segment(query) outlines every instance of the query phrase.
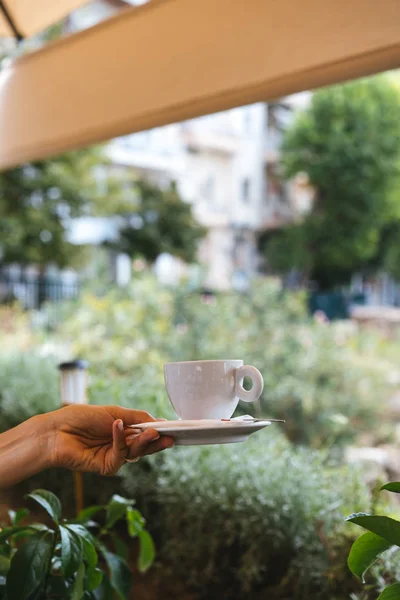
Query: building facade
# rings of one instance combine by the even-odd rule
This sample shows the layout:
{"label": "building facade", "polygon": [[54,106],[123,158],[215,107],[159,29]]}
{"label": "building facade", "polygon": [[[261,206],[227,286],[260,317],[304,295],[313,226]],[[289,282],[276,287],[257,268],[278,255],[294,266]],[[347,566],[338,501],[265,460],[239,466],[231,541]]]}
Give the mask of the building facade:
{"label": "building facade", "polygon": [[[192,204],[194,213],[200,223],[207,227],[208,234],[199,251],[199,259],[206,269],[206,285],[214,289],[226,289],[232,286],[243,286],[259,268],[259,257],[257,251],[257,239],[260,231],[281,226],[293,219],[297,211],[296,198],[301,197],[301,191],[294,186],[282,185],[278,170],[279,154],[282,132],[292,117],[294,108],[300,103],[297,98],[271,104],[259,103],[127,136],[110,141],[107,148],[108,155],[115,167],[133,170],[139,176],[149,178],[162,186],[174,180],[183,198]],[[72,18],[70,25],[72,29],[85,27],[121,8],[124,3],[119,0],[101,0],[81,9]]]}
{"label": "building facade", "polygon": [[109,143],[107,153],[115,166],[132,169],[140,176],[147,177],[162,185],[172,180],[176,182],[183,198],[192,204],[194,213],[198,221],[208,229],[208,234],[199,251],[199,259],[206,269],[206,285],[214,289],[226,289],[234,285],[243,286],[259,268],[259,257],[257,251],[257,239],[260,232],[266,229],[280,227],[294,218],[299,208],[294,200],[300,197],[300,191],[281,183],[278,170],[279,152],[282,130],[293,116],[293,102],[289,101],[272,104],[259,103],[116,139]]}

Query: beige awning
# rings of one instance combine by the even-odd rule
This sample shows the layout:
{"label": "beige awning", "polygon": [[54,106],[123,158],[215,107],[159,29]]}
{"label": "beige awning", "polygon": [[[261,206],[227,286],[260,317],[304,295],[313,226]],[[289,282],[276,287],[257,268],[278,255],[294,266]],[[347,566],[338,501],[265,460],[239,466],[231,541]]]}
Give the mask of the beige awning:
{"label": "beige awning", "polygon": [[[80,6],[88,2],[90,0],[3,0],[4,7],[19,34],[25,38],[41,31],[50,25],[56,22]],[[0,37],[14,36],[15,34],[9,22],[0,10]]]}
{"label": "beige awning", "polygon": [[0,73],[0,168],[137,131],[252,102],[267,100],[291,93],[400,66],[400,0],[301,0],[200,0],[154,0],[139,8],[132,8],[90,29],[54,43],[44,49],[21,58]]}

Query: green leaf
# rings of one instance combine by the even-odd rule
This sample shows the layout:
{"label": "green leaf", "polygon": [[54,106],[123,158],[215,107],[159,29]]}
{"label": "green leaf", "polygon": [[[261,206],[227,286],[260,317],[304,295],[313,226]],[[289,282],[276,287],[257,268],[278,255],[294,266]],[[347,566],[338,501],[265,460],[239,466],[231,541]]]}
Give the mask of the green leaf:
{"label": "green leaf", "polygon": [[32,525],[19,527],[20,531],[15,532],[12,537],[14,542],[18,542],[18,541],[34,534],[39,531],[43,532],[48,531],[53,532],[53,530],[42,524],[30,524]]}
{"label": "green leaf", "polygon": [[89,567],[95,567],[98,562],[98,555],[94,545],[95,544],[95,540],[91,533],[84,526],[80,524],[73,523],[65,525],[67,528],[80,538],[82,545],[83,553],[83,557]]}
{"label": "green leaf", "polygon": [[84,538],[80,538],[82,539],[83,551],[83,555],[84,559],[89,567],[93,568],[97,566],[98,562],[98,555],[94,546],[91,542],[89,542]]}
{"label": "green leaf", "polygon": [[115,600],[115,596],[108,575],[104,572],[102,582],[100,588],[96,591],[96,595],[97,599],[106,600]]}
{"label": "green leaf", "polygon": [[119,600],[126,600],[128,599],[132,583],[132,574],[126,562],[118,556],[103,549],[103,555],[110,573],[110,582],[111,586],[117,594]]}
{"label": "green leaf", "polygon": [[63,526],[59,526],[59,529],[61,537],[61,559],[64,577],[68,579],[74,575],[82,562],[82,546],[81,539],[67,528]]}
{"label": "green leaf", "polygon": [[5,575],[6,575],[9,570],[10,566],[10,560],[8,557],[0,555],[0,575],[4,576]]}
{"label": "green leaf", "polygon": [[385,539],[393,545],[400,546],[400,522],[389,517],[383,516],[356,515],[358,514],[349,516],[346,520],[352,522]]}
{"label": "green leaf", "polygon": [[40,532],[31,537],[16,553],[12,559],[10,569],[8,574],[6,587],[8,600],[25,600],[31,597],[39,588],[43,581],[46,574],[47,567],[50,561],[53,547],[53,535],[49,532]]}
{"label": "green leaf", "polygon": [[382,593],[379,596],[377,600],[399,600],[400,598],[400,583],[396,583],[384,589]]}
{"label": "green leaf", "polygon": [[153,562],[155,557],[155,549],[153,540],[150,534],[145,529],[139,533],[140,547],[138,563],[138,567],[140,572],[145,572],[149,569]]}
{"label": "green leaf", "polygon": [[113,495],[110,501],[107,506],[106,528],[111,528],[119,520],[124,517],[125,514],[128,507],[130,507],[134,504],[134,500],[128,500],[118,495]]}
{"label": "green leaf", "polygon": [[124,543],[118,535],[114,534],[113,533],[112,538],[114,543],[116,554],[123,558],[123,559],[127,561],[128,560],[129,552],[128,546]]}
{"label": "green leaf", "polygon": [[84,583],[85,567],[82,561],[79,566],[75,581],[72,586],[71,591],[70,600],[82,600],[84,593]]}
{"label": "green leaf", "polygon": [[28,525],[7,527],[0,531],[0,542],[12,536],[16,536],[16,534],[20,533],[26,535],[32,532],[39,531],[51,531],[49,528],[42,524],[32,524]]}
{"label": "green leaf", "polygon": [[13,526],[17,526],[20,522],[24,518],[29,515],[30,511],[27,509],[23,508],[16,511],[10,510],[8,512],[11,522]]}
{"label": "green leaf", "polygon": [[20,526],[15,526],[13,527],[7,527],[1,530],[0,533],[0,542],[7,539],[11,536],[20,531],[28,529],[28,527]]}
{"label": "green leaf", "polygon": [[103,574],[101,570],[97,568],[89,568],[87,571],[87,582],[86,586],[89,591],[92,591],[99,587],[101,583],[103,578]]}
{"label": "green leaf", "polygon": [[31,498],[40,504],[48,513],[53,520],[58,523],[61,517],[61,504],[57,496],[50,491],[38,489],[28,495],[27,497]]}
{"label": "green leaf", "polygon": [[94,538],[93,536],[84,525],[80,524],[72,523],[67,523],[65,526],[69,529],[75,534],[93,544],[94,544]]}
{"label": "green leaf", "polygon": [[384,490],[396,493],[400,493],[400,482],[392,482],[387,484],[386,484],[380,488],[380,492]]}
{"label": "green leaf", "polygon": [[133,509],[132,507],[128,507],[126,511],[127,524],[130,537],[136,537],[143,529],[145,524],[145,520],[141,514],[137,509]]}
{"label": "green leaf", "polygon": [[95,505],[84,509],[78,513],[76,520],[77,522],[84,523],[88,521],[96,514],[105,508],[104,506],[100,505]]}
{"label": "green leaf", "polygon": [[369,531],[359,537],[353,544],[347,561],[350,571],[364,582],[364,576],[369,567],[374,563],[381,553],[394,545],[383,538]]}

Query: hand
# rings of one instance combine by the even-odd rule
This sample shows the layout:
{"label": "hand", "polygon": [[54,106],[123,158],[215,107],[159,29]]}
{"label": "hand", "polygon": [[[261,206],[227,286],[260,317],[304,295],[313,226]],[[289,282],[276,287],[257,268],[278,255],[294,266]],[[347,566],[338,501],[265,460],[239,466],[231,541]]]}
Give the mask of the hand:
{"label": "hand", "polygon": [[50,433],[49,437],[50,457],[50,463],[54,466],[60,466],[75,470],[100,473],[102,475],[112,475],[117,472],[127,459],[131,460],[145,455],[152,454],[173,446],[173,439],[166,436],[160,436],[156,430],[150,428],[139,434],[127,426],[145,422],[157,421],[151,415],[143,411],[128,409],[116,406],[104,406],[72,405],[47,414],[50,420]]}

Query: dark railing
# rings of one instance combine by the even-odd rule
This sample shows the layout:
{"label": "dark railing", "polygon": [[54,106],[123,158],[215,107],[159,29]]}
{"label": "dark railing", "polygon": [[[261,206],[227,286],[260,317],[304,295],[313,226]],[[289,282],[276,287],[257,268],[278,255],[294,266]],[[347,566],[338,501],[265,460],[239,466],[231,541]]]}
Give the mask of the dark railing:
{"label": "dark railing", "polygon": [[64,300],[77,298],[79,291],[79,286],[78,281],[66,279],[61,276],[53,276],[34,274],[36,275],[21,273],[0,272],[0,304],[5,304],[17,302],[25,309],[38,309],[45,303],[49,302],[54,303],[59,303]]}

